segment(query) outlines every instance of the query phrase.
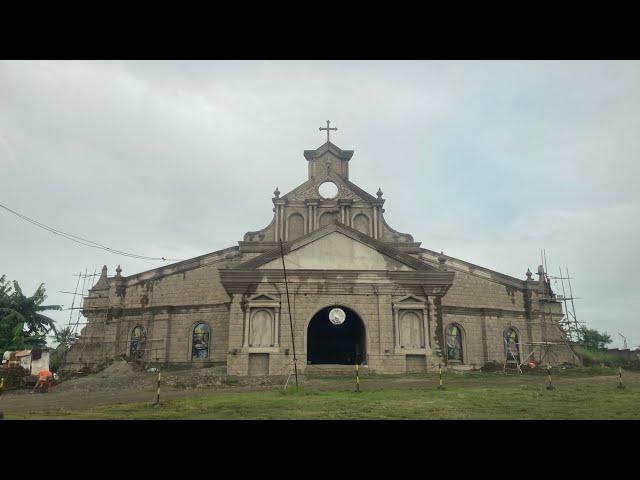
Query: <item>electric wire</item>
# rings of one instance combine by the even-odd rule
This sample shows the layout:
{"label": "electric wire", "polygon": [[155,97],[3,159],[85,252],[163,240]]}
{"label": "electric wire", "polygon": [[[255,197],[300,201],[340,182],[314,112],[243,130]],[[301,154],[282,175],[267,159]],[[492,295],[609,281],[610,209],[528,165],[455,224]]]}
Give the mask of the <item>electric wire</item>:
{"label": "electric wire", "polygon": [[0,208],[1,208],[15,215],[25,221],[33,225],[74,242],[82,245],[107,251],[111,253],[141,260],[158,261],[182,261],[182,259],[169,258],[163,257],[153,257],[131,253],[111,248],[96,242],[71,234],[62,231],[46,225],[11,209],[4,205],[0,204]]}

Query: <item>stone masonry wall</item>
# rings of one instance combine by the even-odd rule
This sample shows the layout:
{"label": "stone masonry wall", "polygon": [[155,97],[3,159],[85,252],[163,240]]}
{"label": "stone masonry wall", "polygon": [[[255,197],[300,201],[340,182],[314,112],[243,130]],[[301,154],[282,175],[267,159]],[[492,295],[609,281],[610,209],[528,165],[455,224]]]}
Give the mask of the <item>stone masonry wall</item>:
{"label": "stone masonry wall", "polygon": [[[87,324],[81,331],[81,337],[67,355],[67,368],[74,369],[97,364],[121,355],[128,355],[130,335],[135,325],[143,325],[147,331],[147,352],[144,359],[151,362],[170,363],[191,362],[191,349],[192,328],[200,321],[210,326],[210,359],[192,361],[197,364],[226,363],[228,340],[228,306],[230,299],[220,281],[219,267],[243,260],[243,256],[224,257],[213,255],[202,262],[203,266],[145,279],[143,274],[132,277],[111,277],[107,288],[99,292],[99,299],[86,298],[85,303]],[[105,311],[95,309],[110,306],[108,315]]]}

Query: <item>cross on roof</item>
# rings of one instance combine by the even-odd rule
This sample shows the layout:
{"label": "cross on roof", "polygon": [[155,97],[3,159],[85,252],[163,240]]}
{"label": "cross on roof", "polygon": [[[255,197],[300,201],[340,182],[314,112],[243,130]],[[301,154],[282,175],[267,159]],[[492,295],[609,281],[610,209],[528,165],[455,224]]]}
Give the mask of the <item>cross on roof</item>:
{"label": "cross on roof", "polygon": [[326,128],[320,127],[319,130],[321,131],[326,130],[327,132],[327,143],[329,143],[329,138],[330,132],[331,130],[336,131],[337,131],[337,128],[335,127],[330,127],[330,122],[331,121],[327,120],[327,126]]}

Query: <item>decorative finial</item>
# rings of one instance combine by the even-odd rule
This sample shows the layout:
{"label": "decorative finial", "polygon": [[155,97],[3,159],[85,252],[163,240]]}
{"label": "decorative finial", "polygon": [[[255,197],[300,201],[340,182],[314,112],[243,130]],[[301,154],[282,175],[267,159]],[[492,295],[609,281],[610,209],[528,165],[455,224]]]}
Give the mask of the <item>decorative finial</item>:
{"label": "decorative finial", "polygon": [[118,265],[118,267],[116,269],[116,275],[117,277],[121,277],[121,274],[122,270],[120,265]]}
{"label": "decorative finial", "polygon": [[330,127],[330,121],[328,120],[325,122],[327,123],[327,127],[326,128],[320,127],[319,130],[321,131],[326,130],[327,132],[327,143],[331,142],[330,141],[330,136],[329,138],[330,132],[331,131],[337,131],[337,128],[333,127]]}
{"label": "decorative finial", "polygon": [[377,192],[377,196],[379,200],[380,198],[381,200],[383,193],[380,187],[379,188]]}
{"label": "decorative finial", "polygon": [[107,267],[105,264],[102,268],[101,274],[100,278],[107,278]]}
{"label": "decorative finial", "polygon": [[528,267],[526,274],[527,278],[527,282],[528,281],[532,280],[532,273]]}
{"label": "decorative finial", "polygon": [[539,277],[538,282],[540,285],[544,285],[545,283],[545,273],[543,265],[539,265],[537,274]]}
{"label": "decorative finial", "polygon": [[275,198],[279,198],[280,194],[280,192],[277,186],[274,192],[274,194]]}
{"label": "decorative finial", "polygon": [[445,268],[445,264],[447,260],[447,257],[443,254],[442,250],[440,254],[438,257],[438,262],[440,263],[440,267],[443,271]]}

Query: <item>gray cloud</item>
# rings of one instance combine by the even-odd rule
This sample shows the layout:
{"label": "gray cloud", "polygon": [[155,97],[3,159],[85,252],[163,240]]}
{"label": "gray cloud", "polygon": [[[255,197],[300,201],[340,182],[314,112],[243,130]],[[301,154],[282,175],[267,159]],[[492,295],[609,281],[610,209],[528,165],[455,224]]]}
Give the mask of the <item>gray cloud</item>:
{"label": "gray cloud", "polygon": [[[328,118],[340,129],[333,137],[340,147],[356,150],[351,165],[351,179],[372,193],[381,185],[387,199],[385,216],[392,227],[410,233],[425,246],[518,277],[538,265],[540,248],[546,248],[553,274],[561,264],[572,272],[579,316],[595,328],[626,334],[634,347],[640,343],[635,272],[638,260],[640,197],[637,191],[640,114],[640,64],[636,62],[239,62],[0,62],[0,152],[1,202],[40,221],[116,248],[152,256],[186,258],[233,245],[247,231],[264,227],[272,217],[270,198],[276,185],[284,193],[306,179],[306,164],[301,151],[319,146],[324,138],[317,129]],[[120,262],[126,275],[155,267],[162,263],[138,261],[79,246],[37,229],[0,211],[0,270],[29,290],[44,280],[52,303],[69,304],[70,297],[57,292],[75,288],[72,273],[108,264],[111,272]],[[68,311],[55,317],[64,323]]]}

